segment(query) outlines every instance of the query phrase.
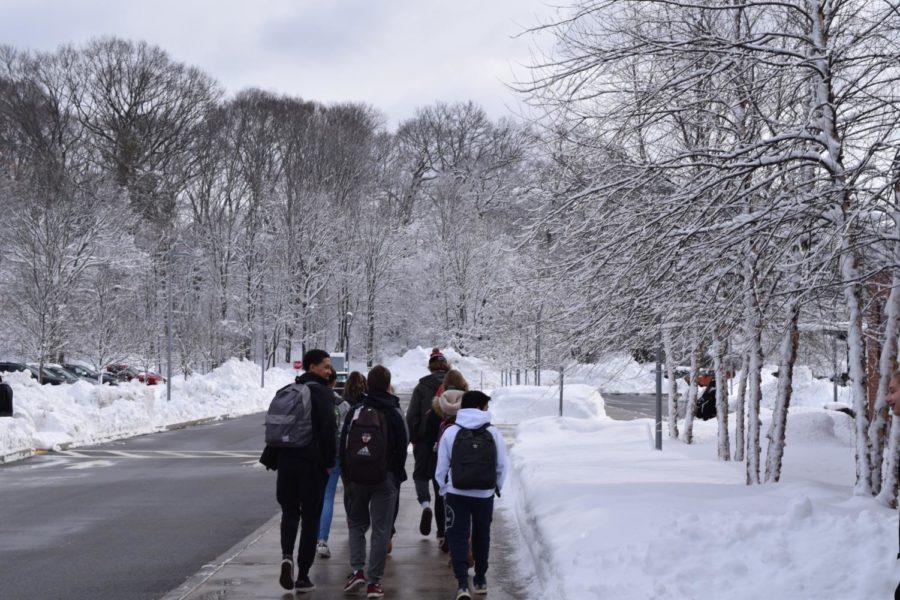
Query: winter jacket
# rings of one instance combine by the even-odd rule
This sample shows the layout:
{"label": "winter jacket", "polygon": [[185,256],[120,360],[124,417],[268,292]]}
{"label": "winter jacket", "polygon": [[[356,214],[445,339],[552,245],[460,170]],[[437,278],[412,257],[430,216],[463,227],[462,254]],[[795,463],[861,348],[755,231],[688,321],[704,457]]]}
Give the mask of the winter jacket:
{"label": "winter jacket", "polygon": [[[336,448],[340,449],[340,442],[343,430],[343,425],[351,408],[350,404],[339,395],[335,393],[334,396],[334,412],[336,423],[336,436],[335,438]],[[335,464],[337,464],[340,457],[338,451]]]}
{"label": "winter jacket", "polygon": [[478,498],[490,498],[495,492],[499,492],[504,484],[507,468],[507,457],[505,444],[499,430],[492,425],[488,429],[494,439],[497,451],[497,482],[496,489],[482,490],[459,490],[453,487],[452,482],[451,458],[453,445],[460,428],[475,429],[491,422],[491,412],[475,409],[461,409],[457,414],[455,424],[447,428],[440,440],[439,444],[436,473],[435,477],[440,487],[440,495],[452,494]]}
{"label": "winter jacket", "polygon": [[0,384],[0,417],[13,417],[13,391],[10,385],[4,382]]}
{"label": "winter jacket", "polygon": [[337,426],[334,414],[334,395],[324,379],[314,374],[307,372],[298,378],[298,383],[306,384],[309,388],[312,404],[311,414],[313,433],[313,443],[303,448],[278,448],[276,453],[264,452],[264,457],[271,461],[274,455],[276,462],[278,456],[285,457],[289,460],[307,460],[320,467],[323,471],[332,467],[335,463],[337,454],[336,441],[336,434]]}
{"label": "winter jacket", "polygon": [[[437,444],[442,434],[448,425],[446,416],[441,409],[440,396],[434,396],[432,402],[432,407],[427,413],[422,428],[422,432],[419,443],[431,450],[427,471],[429,479],[433,479],[435,475],[437,460]],[[458,390],[452,389],[447,391],[453,392]],[[452,419],[448,422],[452,425]],[[462,393],[462,389],[457,392]]]}
{"label": "winter jacket", "polygon": [[402,413],[399,407],[399,398],[389,393],[371,392],[365,395],[361,404],[353,408],[346,416],[339,444],[341,466],[342,472],[347,472],[346,457],[347,438],[352,424],[362,406],[370,407],[382,412],[386,418],[388,429],[389,458],[388,467],[400,483],[408,479],[405,467],[409,437]]}
{"label": "winter jacket", "polygon": [[[420,379],[413,391],[410,403],[406,415],[406,421],[410,436],[410,441],[414,444],[418,444],[418,439],[422,432],[427,412],[431,409],[433,399],[436,394],[446,375],[446,371],[436,371]],[[416,451],[417,459],[419,455]]]}

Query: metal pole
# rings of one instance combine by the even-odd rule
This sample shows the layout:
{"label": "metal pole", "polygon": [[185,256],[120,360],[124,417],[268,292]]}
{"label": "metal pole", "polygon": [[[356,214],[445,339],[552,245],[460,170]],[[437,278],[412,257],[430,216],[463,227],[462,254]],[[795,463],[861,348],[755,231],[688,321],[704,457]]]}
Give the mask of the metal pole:
{"label": "metal pole", "polygon": [[560,375],[559,376],[559,416],[562,417],[563,415],[563,406],[564,384],[564,368],[560,365],[559,371]]}
{"label": "metal pole", "polygon": [[172,348],[173,344],[172,335],[172,319],[173,305],[171,289],[171,252],[167,253],[166,270],[167,306],[167,365],[166,394],[167,402],[171,402],[172,361]]}
{"label": "metal pole", "polygon": [[535,383],[538,387],[541,385],[542,352],[542,318],[543,304],[541,304],[538,310],[536,329],[537,327],[536,336],[536,354]]}
{"label": "metal pole", "polygon": [[261,307],[260,316],[261,321],[260,334],[260,355],[261,377],[261,388],[265,388],[265,373],[268,361],[267,350],[267,342],[265,328],[265,320],[264,303]]}
{"label": "metal pole", "polygon": [[655,435],[655,446],[656,450],[662,450],[662,346],[658,339],[656,358],[656,409],[655,420],[656,424]]}

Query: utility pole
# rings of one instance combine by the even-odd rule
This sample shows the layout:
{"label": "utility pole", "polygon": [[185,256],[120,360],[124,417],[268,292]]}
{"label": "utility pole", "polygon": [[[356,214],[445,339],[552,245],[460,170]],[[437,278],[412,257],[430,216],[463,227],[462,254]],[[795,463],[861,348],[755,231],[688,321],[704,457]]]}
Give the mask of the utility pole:
{"label": "utility pole", "polygon": [[350,329],[354,315],[353,313],[348,311],[346,314],[345,339],[344,341],[345,363],[345,368],[348,373],[350,372],[350,349],[349,345],[350,335]]}
{"label": "utility pole", "polygon": [[562,417],[563,415],[563,408],[564,386],[564,367],[560,365],[559,370],[559,416]]}
{"label": "utility pole", "polygon": [[542,354],[542,320],[543,304],[542,302],[538,309],[536,325],[535,363],[536,361],[535,374],[535,384],[540,387],[541,384]]}

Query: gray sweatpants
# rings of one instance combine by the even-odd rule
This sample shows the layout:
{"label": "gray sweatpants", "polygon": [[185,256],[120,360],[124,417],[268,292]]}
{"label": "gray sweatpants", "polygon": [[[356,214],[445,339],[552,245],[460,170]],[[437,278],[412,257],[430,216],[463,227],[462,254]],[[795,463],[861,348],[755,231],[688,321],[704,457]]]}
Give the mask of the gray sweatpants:
{"label": "gray sweatpants", "polygon": [[380,583],[384,572],[388,544],[390,540],[396,500],[399,491],[395,476],[389,473],[387,479],[379,485],[364,485],[351,483],[351,495],[349,520],[349,540],[351,567],[353,571],[362,570],[366,568],[366,533],[371,525],[372,533],[368,567],[366,577],[368,583]]}

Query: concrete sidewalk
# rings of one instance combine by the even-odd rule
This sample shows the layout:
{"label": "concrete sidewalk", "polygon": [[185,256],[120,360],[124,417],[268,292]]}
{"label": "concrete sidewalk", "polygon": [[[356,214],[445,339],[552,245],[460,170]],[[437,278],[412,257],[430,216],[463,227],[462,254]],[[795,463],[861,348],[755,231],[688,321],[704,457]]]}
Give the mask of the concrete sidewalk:
{"label": "concrete sidewalk", "polygon": [[[279,538],[279,515],[217,560],[208,565],[182,586],[165,596],[163,600],[217,600],[286,599],[295,597],[294,593],[283,590],[277,582],[281,557]],[[447,600],[455,598],[456,582],[448,565],[449,555],[441,553],[435,540],[434,528],[429,538],[421,536],[418,529],[421,510],[416,500],[413,483],[410,479],[401,486],[401,502],[392,554],[388,557],[383,584],[386,599],[409,600]],[[365,597],[365,590],[344,595],[343,584],[350,572],[347,525],[339,485],[335,505],[334,518],[329,544],[332,554],[330,559],[317,558],[309,576],[318,588],[313,592],[296,598],[321,599]],[[512,539],[499,511],[495,510],[492,537],[490,567],[488,574],[489,597],[493,600],[527,599],[520,587],[522,578],[517,578],[512,558]]]}

